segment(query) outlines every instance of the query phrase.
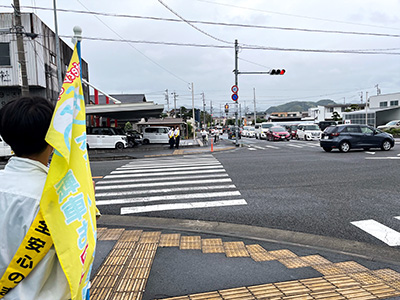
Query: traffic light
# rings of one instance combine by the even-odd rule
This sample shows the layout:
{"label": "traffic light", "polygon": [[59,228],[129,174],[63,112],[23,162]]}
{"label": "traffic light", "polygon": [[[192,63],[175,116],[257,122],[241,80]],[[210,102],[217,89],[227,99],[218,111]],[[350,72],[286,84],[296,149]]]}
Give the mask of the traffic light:
{"label": "traffic light", "polygon": [[286,69],[271,69],[269,74],[272,75],[284,75],[286,71],[284,70]]}
{"label": "traffic light", "polygon": [[227,104],[225,104],[225,113],[228,113],[229,111],[229,105]]}

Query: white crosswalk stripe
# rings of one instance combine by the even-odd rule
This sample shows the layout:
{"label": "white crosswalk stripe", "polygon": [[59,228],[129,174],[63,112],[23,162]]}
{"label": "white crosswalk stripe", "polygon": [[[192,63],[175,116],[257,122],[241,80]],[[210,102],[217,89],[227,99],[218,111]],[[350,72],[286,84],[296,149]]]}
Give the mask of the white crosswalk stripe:
{"label": "white crosswalk stripe", "polygon": [[[388,245],[391,246],[400,246],[400,233],[387,226],[380,223],[375,220],[369,219],[370,220],[365,220],[350,222],[355,226],[364,231]],[[395,217],[396,219],[400,219],[399,217]]]}
{"label": "white crosswalk stripe", "polygon": [[107,206],[120,205],[120,214],[131,214],[156,211],[202,208],[211,208],[227,206],[247,205],[246,200],[242,198],[240,193],[219,161],[211,155],[204,155],[200,156],[191,156],[156,158],[136,160],[113,171],[96,184],[96,206]]}

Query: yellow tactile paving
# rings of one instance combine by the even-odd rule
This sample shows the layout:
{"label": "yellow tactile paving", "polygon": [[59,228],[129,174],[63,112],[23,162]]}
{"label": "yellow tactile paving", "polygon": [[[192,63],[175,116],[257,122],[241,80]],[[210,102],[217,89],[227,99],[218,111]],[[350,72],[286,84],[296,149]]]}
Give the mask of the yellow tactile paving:
{"label": "yellow tactile paving", "polygon": [[252,259],[256,261],[267,261],[276,260],[277,258],[271,254],[261,246],[257,244],[253,244],[255,245],[246,245],[246,247]]}
{"label": "yellow tactile paving", "polygon": [[162,234],[160,239],[159,246],[160,247],[179,247],[180,243],[180,239],[181,235],[179,234]]}
{"label": "yellow tactile paving", "polygon": [[217,238],[215,239],[202,239],[202,252],[205,253],[225,253],[225,251],[222,240]]}
{"label": "yellow tactile paving", "polygon": [[281,250],[269,251],[269,254],[275,257],[276,257],[276,259],[293,258],[299,257],[296,254],[289,250],[285,249],[283,250]]}
{"label": "yellow tactile paving", "polygon": [[332,300],[353,299],[358,300],[381,299],[400,296],[400,273],[390,269],[371,270],[353,261],[333,263],[319,255],[299,256],[287,249],[268,251],[259,245],[246,245],[242,242],[225,242],[221,239],[203,239],[199,236],[182,236],[178,234],[162,234],[158,231],[154,232],[144,232],[140,230],[132,230],[100,228],[98,238],[102,240],[116,240],[115,244],[92,281],[91,300],[127,299],[141,300],[144,292],[151,269],[158,247],[178,247],[182,249],[201,249],[205,255],[213,255],[208,253],[225,253],[227,257],[250,257],[256,261],[277,260],[288,268],[312,267],[324,276],[320,277],[221,290],[169,298],[165,299],[176,300],[250,300],[256,299],[283,300],[301,299],[320,300]]}
{"label": "yellow tactile paving", "polygon": [[244,243],[242,242],[225,242],[223,243],[225,251],[227,257],[248,257],[250,256]]}
{"label": "yellow tactile paving", "polygon": [[201,250],[201,237],[199,236],[181,236],[180,247],[181,250]]}
{"label": "yellow tactile paving", "polygon": [[319,255],[308,255],[310,256],[305,256],[301,257],[299,257],[310,265],[310,266],[317,265],[331,264],[332,263],[328,260]]}

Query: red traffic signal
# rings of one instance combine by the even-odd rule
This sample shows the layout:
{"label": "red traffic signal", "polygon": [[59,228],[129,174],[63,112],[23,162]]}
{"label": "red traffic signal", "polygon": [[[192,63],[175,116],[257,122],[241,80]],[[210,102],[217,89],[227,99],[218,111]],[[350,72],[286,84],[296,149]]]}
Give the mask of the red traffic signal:
{"label": "red traffic signal", "polygon": [[225,110],[229,110],[229,105],[227,104],[225,104]]}
{"label": "red traffic signal", "polygon": [[284,70],[286,69],[272,69],[269,74],[272,75],[284,75],[286,71]]}

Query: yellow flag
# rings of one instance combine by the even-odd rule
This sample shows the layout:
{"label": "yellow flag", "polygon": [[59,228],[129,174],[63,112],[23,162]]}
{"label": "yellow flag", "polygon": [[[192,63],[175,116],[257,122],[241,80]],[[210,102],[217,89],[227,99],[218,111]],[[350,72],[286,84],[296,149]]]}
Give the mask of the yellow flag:
{"label": "yellow flag", "polygon": [[49,172],[40,204],[40,208],[50,231],[59,260],[70,286],[72,300],[79,299],[85,299],[89,281],[91,268],[93,262],[96,243],[96,212],[94,192],[86,145],[86,114],[80,74],[80,62],[76,45],[70,62],[53,116],[49,130],[46,136],[46,140],[55,150],[50,166]]}

